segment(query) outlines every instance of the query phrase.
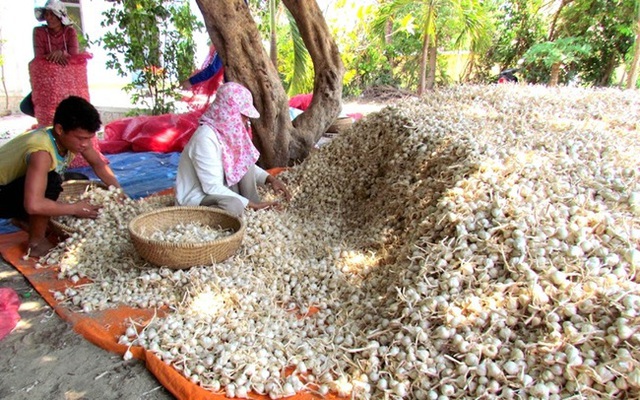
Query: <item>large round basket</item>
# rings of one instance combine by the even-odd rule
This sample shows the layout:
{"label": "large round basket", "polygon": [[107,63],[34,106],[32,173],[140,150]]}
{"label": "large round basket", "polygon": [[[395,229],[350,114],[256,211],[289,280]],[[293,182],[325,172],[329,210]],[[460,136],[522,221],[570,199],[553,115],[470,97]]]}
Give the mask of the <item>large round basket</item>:
{"label": "large round basket", "polygon": [[[216,262],[221,262],[233,255],[241,244],[245,230],[245,224],[243,220],[224,211],[208,207],[194,206],[181,206],[164,208],[149,212],[138,216],[129,222],[129,232],[134,246],[140,256],[150,263],[175,269],[182,269],[200,265],[210,265]],[[172,243],[164,241],[150,239],[152,233],[159,230],[165,231],[176,226],[181,223],[194,223],[196,222],[210,226],[215,229],[232,229],[234,233],[220,239],[199,243]]]}

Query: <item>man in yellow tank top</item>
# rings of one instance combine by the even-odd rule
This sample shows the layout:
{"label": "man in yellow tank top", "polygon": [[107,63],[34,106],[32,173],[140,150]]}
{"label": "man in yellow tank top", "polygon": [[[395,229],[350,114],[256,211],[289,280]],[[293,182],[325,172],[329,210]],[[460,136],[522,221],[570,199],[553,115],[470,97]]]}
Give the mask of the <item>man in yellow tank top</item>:
{"label": "man in yellow tank top", "polygon": [[82,154],[89,163],[95,173],[105,184],[121,187],[110,167],[99,155],[91,144],[91,140],[95,135],[101,124],[99,113],[94,106],[82,98],[74,96],[70,96],[59,104],[54,114],[53,127],[30,131],[16,137],[0,148],[0,218],[16,218],[27,222],[29,234],[28,251],[31,257],[38,257],[47,253],[54,246],[46,238],[46,230],[50,217],[66,215],[71,215],[82,218],[94,218],[98,216],[99,207],[92,205],[85,201],[69,204],[56,201],[62,190],[62,175],[76,154]]}

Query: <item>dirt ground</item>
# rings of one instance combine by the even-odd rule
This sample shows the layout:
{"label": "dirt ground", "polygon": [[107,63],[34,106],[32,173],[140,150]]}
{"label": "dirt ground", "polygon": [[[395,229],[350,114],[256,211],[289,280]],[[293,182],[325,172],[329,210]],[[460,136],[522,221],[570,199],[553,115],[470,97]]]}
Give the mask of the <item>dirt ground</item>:
{"label": "dirt ground", "polygon": [[[21,319],[15,329],[0,342],[0,399],[6,400],[39,399],[61,400],[100,399],[155,399],[162,400],[174,398],[147,370],[142,362],[135,360],[124,361],[119,355],[108,352],[92,344],[73,331],[70,325],[57,315],[18,271],[0,258],[0,288],[13,288],[18,294],[21,301],[19,312]],[[29,129],[36,120],[18,113],[0,118],[0,145],[15,135]]]}
{"label": "dirt ground", "polygon": [[21,319],[14,331],[0,341],[0,399],[6,400],[39,399],[61,400],[100,399],[155,399],[162,400],[174,399],[147,370],[142,362],[135,360],[124,361],[119,355],[108,352],[92,344],[73,331],[70,325],[53,312],[51,308],[39,295],[22,275],[10,265],[1,260],[0,265],[0,287],[8,287],[14,289],[20,297],[21,301],[19,312]]}
{"label": "dirt ground", "polygon": [[[21,300],[19,312],[21,319],[15,329],[0,342],[0,400],[40,399],[55,400],[75,400],[112,399],[125,400],[148,399],[164,400],[174,398],[138,360],[124,361],[120,356],[95,346],[73,331],[72,327],[57,315],[19,272],[0,258],[0,287],[9,287],[17,292]],[[0,118],[0,145],[14,135],[29,129],[35,120],[29,117],[14,114]],[[378,110],[383,106],[375,103],[346,103],[343,112],[367,114]]]}

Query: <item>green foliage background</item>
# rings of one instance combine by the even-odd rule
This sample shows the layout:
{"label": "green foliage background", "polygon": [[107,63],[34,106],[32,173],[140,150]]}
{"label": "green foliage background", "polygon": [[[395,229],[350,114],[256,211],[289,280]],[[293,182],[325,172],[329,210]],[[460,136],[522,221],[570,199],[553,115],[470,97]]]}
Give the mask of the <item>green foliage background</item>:
{"label": "green foliage background", "polygon": [[108,51],[107,67],[116,70],[120,76],[134,75],[132,81],[123,88],[130,94],[132,103],[143,106],[135,112],[157,115],[174,111],[174,101],[178,99],[177,89],[179,82],[187,78],[194,69],[194,57],[195,45],[193,37],[194,32],[202,29],[203,25],[192,12],[187,0],[124,0],[120,2],[114,2],[111,8],[103,14],[105,18],[101,24],[111,30],[97,42]]}
{"label": "green foliage background", "polygon": [[[370,87],[382,86],[416,92],[423,68],[421,58],[428,46],[436,51],[435,71],[426,69],[426,73],[434,73],[436,86],[458,83],[494,83],[500,70],[517,67],[520,78],[529,83],[548,83],[554,59],[562,59],[559,82],[590,86],[609,86],[621,83],[620,73],[628,70],[633,57],[638,0],[438,0],[382,0],[363,2],[352,0],[335,0],[328,3],[333,12],[327,22],[340,49],[346,69],[344,80],[344,96],[359,96]],[[133,81],[127,87],[135,103],[146,103],[153,114],[172,111],[178,82],[186,78],[193,69],[194,51],[193,33],[203,26],[193,14],[186,0],[125,0],[113,3],[112,9],[105,13],[104,25],[113,30],[100,41],[112,57],[107,65],[123,75],[135,73]],[[272,32],[276,34],[278,71],[288,95],[313,91],[313,67],[294,21],[280,0],[251,0],[247,2],[268,50]],[[351,18],[347,26],[342,16]]]}
{"label": "green foliage background", "polygon": [[[634,47],[637,2],[633,0],[573,0],[560,7],[561,1],[526,0],[490,1],[437,0],[423,1],[401,0],[381,1],[363,7],[358,16],[360,22],[354,31],[343,33],[348,39],[340,43],[348,73],[345,79],[345,94],[360,94],[372,85],[390,85],[400,89],[415,90],[421,49],[426,33],[420,29],[426,17],[424,10],[425,4],[433,4],[437,11],[433,16],[436,20],[432,36],[437,35],[438,60],[436,74],[436,84],[444,85],[459,82],[495,83],[498,71],[518,67],[521,79],[530,83],[548,83],[551,65],[547,58],[554,55],[549,52],[540,52],[540,46],[547,43],[572,41],[574,47],[562,56],[572,60],[562,64],[560,84],[572,83],[587,86],[609,86],[619,84],[620,70],[628,70]],[[463,75],[455,71],[449,61],[455,58],[444,54],[467,51],[472,55],[465,61],[468,65]],[[552,27],[555,27],[554,39],[548,40]]]}

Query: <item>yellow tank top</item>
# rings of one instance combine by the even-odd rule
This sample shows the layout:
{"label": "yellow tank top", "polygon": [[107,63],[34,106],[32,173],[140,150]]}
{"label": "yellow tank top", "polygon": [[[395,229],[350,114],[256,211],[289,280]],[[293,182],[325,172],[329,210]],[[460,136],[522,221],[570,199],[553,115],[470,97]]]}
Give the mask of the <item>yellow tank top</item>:
{"label": "yellow tank top", "polygon": [[51,128],[43,128],[35,130],[26,132],[15,137],[0,148],[0,185],[5,185],[26,174],[28,165],[29,157],[33,152],[40,151],[46,151],[52,156],[52,163],[49,171],[56,171],[62,174],[76,155],[69,150],[65,157],[61,156],[58,151],[56,146]]}

